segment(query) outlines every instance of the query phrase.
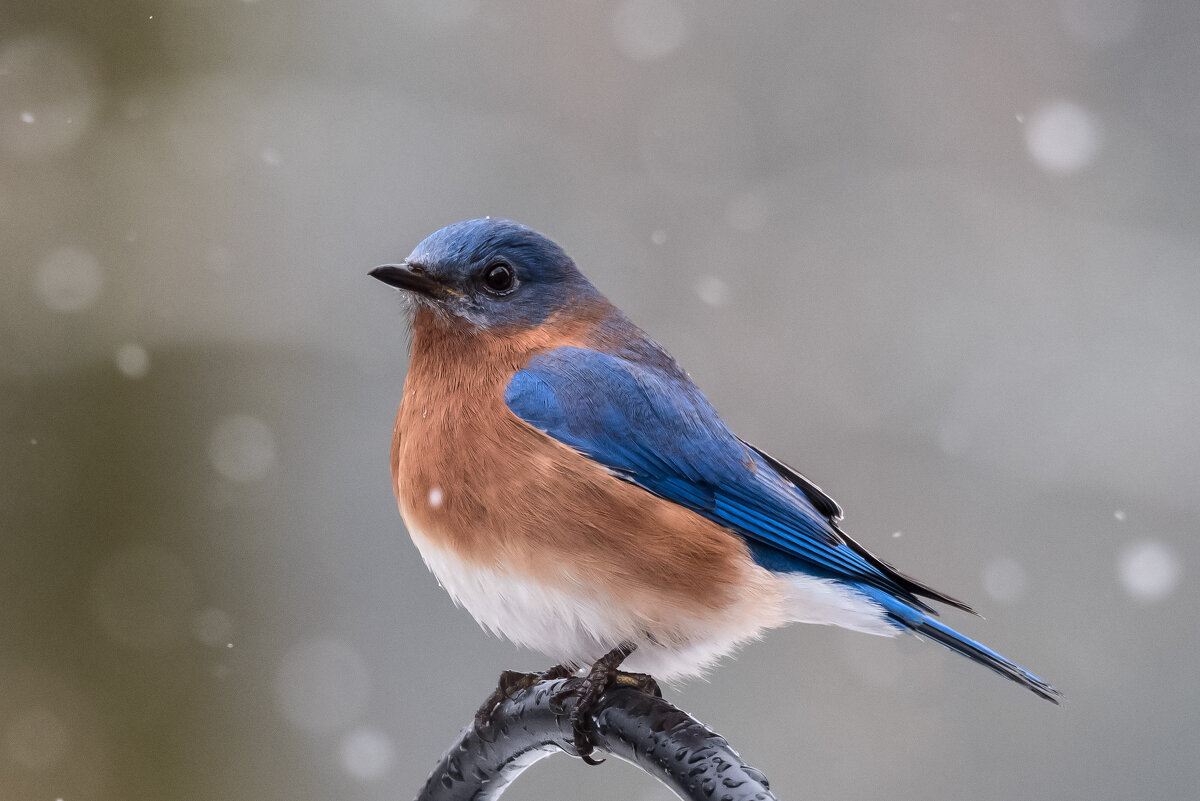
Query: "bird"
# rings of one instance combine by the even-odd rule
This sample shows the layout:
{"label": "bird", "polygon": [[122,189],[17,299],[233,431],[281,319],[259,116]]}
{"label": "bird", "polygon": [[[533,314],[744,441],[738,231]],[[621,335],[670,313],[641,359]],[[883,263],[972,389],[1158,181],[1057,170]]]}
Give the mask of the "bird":
{"label": "bird", "polygon": [[444,589],[486,629],[556,660],[555,668],[536,674],[506,673],[476,719],[483,723],[499,701],[538,678],[588,672],[573,719],[577,749],[590,761],[587,713],[612,683],[675,681],[702,674],[723,657],[767,630],[795,622],[827,624],[875,635],[911,633],[933,640],[1057,704],[1060,692],[1017,664],[939,621],[933,602],[974,613],[970,606],[901,572],[844,533],[842,509],[825,491],[798,471],[735,434],[673,357],[597,290],[558,244],[521,223],[490,216],[451,224],[426,237],[403,262],[376,266],[368,275],[402,291],[411,328],[410,359],[390,448],[392,482],[401,517],[422,558]]}

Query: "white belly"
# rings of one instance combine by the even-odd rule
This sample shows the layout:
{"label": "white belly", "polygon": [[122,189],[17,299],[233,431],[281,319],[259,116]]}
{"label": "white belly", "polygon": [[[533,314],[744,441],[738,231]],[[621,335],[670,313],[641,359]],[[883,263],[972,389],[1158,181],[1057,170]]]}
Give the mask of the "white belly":
{"label": "white belly", "polygon": [[638,647],[622,666],[629,671],[650,673],[664,682],[698,674],[743,640],[757,635],[761,627],[748,621],[736,630],[716,631],[696,621],[676,621],[669,633],[652,631],[663,623],[652,622],[611,598],[607,599],[585,592],[566,592],[500,569],[490,569],[464,563],[414,532],[413,538],[425,561],[444,589],[488,631],[546,655],[555,663],[587,666],[623,642],[632,642]]}
{"label": "white belly", "polygon": [[707,614],[701,619],[679,614],[663,621],[660,610],[637,610],[613,597],[590,591],[579,581],[579,592],[561,590],[507,570],[466,564],[410,527],[411,535],[431,571],[456,603],[464,607],[486,630],[549,656],[555,663],[586,666],[625,641],[638,647],[622,666],[629,671],[649,673],[665,682],[699,675],[742,642],[758,637],[764,629],[795,621],[834,624],[878,634],[890,634],[896,631],[884,623],[879,608],[860,596],[833,583],[791,574],[784,576],[759,569],[754,593],[718,614]]}

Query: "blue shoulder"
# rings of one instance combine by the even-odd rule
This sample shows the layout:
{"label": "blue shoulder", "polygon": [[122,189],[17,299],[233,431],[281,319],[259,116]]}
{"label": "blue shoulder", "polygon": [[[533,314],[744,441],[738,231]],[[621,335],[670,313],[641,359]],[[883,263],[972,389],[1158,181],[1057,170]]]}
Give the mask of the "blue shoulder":
{"label": "blue shoulder", "polygon": [[535,427],[617,471],[660,480],[674,474],[702,480],[717,478],[714,474],[746,460],[749,451],[730,433],[713,408],[682,372],[664,371],[660,366],[639,364],[614,355],[584,348],[562,347],[537,355],[513,377],[506,390],[505,402],[513,413]]}
{"label": "blue shoulder", "polygon": [[771,570],[794,571],[870,585],[928,610],[916,594],[965,606],[903,575],[842,533],[836,524],[842,510],[814,484],[784,464],[734,436],[701,392],[663,351],[648,340],[641,340],[628,357],[585,348],[561,347],[538,354],[513,376],[504,394],[508,409],[528,424],[611,470],[619,477],[700,514],[742,536],[757,562]]}
{"label": "blue shoulder", "polygon": [[760,546],[780,551],[780,559],[848,575],[874,571],[844,547],[833,527],[796,486],[782,479],[756,451],[741,441],[727,427],[699,390],[676,365],[648,364],[589,349],[564,346],[535,356],[510,382],[504,398],[511,411],[526,422],[646,490],[698,512],[742,535],[758,556]]}

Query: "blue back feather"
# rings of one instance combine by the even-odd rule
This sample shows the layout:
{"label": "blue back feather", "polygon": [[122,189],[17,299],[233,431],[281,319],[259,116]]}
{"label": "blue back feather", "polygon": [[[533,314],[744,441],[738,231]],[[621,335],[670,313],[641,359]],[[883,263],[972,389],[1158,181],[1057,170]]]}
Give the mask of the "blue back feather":
{"label": "blue back feather", "polygon": [[999,654],[931,618],[932,611],[916,593],[969,608],[904,576],[845,536],[827,511],[838,507],[822,493],[810,498],[810,483],[734,436],[699,390],[670,359],[629,324],[636,334],[628,341],[650,351],[636,361],[590,349],[563,347],[536,355],[510,380],[504,401],[517,417],[608,468],[621,478],[693,511],[743,536],[755,560],[770,571],[800,573],[840,581],[875,602],[895,625],[929,637],[1057,704],[1058,690]]}
{"label": "blue back feather", "polygon": [[646,490],[686,507],[744,536],[757,560],[776,569],[865,583],[918,604],[908,588],[847,544],[846,539],[797,486],[785,480],[760,454],[733,435],[700,391],[679,371],[638,363],[594,350],[564,346],[538,355],[512,378],[504,401],[518,417]]}

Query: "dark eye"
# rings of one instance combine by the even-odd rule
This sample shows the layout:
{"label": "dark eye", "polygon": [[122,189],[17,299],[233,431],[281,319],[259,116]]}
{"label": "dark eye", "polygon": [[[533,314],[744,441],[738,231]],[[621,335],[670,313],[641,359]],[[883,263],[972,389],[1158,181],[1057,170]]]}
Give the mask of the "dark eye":
{"label": "dark eye", "polygon": [[488,265],[483,277],[484,284],[491,291],[498,294],[508,293],[515,285],[516,281],[515,271],[509,264],[498,260]]}

